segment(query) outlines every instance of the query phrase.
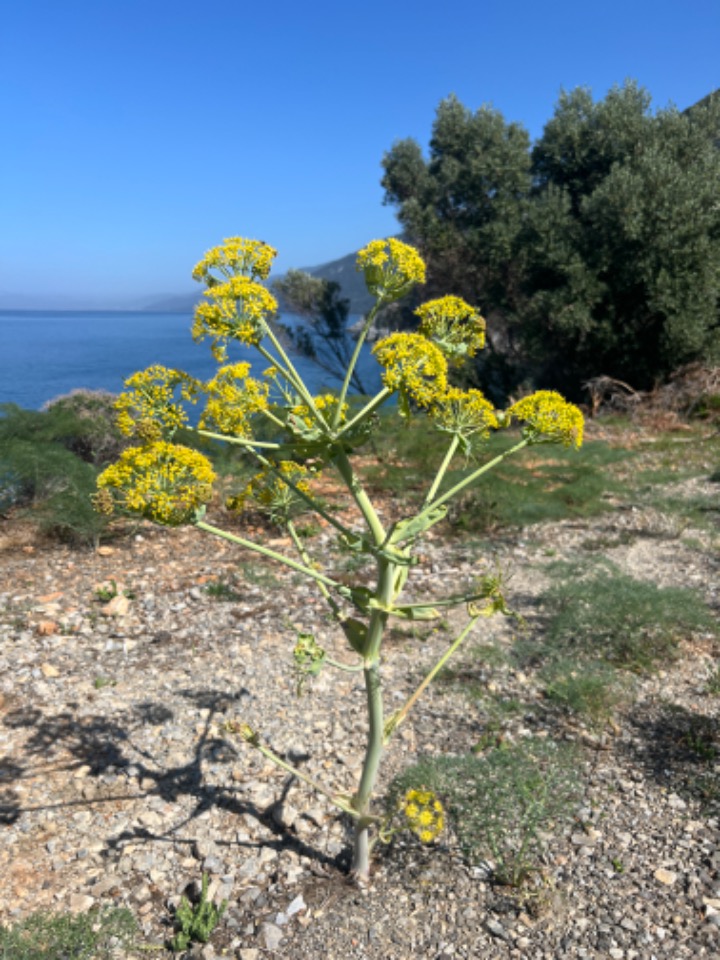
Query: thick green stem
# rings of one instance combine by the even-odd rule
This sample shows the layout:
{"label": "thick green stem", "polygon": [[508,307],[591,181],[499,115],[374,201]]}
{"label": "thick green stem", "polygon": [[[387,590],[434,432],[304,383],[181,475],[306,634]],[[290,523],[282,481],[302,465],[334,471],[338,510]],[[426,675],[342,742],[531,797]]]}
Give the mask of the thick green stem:
{"label": "thick green stem", "polygon": [[381,546],[385,541],[386,535],[385,531],[372,503],[363,488],[344,451],[340,450],[335,456],[333,460],[344,481],[360,510],[377,546]]}
{"label": "thick green stem", "polygon": [[[352,872],[361,879],[367,879],[369,872],[370,840],[369,831],[374,819],[370,814],[370,804],[378,773],[384,745],[384,728],[382,690],[380,674],[380,652],[388,615],[385,611],[375,608],[371,614],[365,645],[365,666],[364,673],[369,725],[366,750],[360,782],[352,804],[358,815],[355,838]],[[376,596],[382,605],[389,606],[393,600],[395,576],[395,565],[381,559],[378,568],[378,588]]]}

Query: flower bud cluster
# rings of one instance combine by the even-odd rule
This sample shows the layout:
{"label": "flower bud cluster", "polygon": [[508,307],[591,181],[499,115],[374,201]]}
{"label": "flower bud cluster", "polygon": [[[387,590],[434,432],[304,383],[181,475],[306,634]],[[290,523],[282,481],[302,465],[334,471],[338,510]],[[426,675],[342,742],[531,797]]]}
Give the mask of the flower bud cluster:
{"label": "flower bud cluster", "polygon": [[430,843],[438,837],[444,828],[444,812],[442,804],[432,791],[412,789],[407,792],[402,805],[402,812],[406,818],[409,829],[413,831],[423,843]]}
{"label": "flower bud cluster", "polygon": [[416,284],[425,282],[425,264],[416,249],[394,238],[372,241],[358,253],[356,264],[358,270],[363,272],[368,290],[385,304],[403,297]]}

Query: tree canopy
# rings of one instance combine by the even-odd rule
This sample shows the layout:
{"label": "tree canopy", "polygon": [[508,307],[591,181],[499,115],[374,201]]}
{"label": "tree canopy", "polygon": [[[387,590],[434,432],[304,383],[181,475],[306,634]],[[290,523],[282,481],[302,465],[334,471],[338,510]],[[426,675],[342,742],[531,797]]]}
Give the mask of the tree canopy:
{"label": "tree canopy", "polygon": [[478,306],[488,318],[490,342],[514,368],[515,380],[529,375],[540,385],[551,380],[577,395],[585,378],[605,373],[645,388],[689,360],[718,358],[720,291],[720,103],[713,97],[682,114],[672,106],[652,113],[649,93],[630,81],[597,102],[584,87],[562,95],[539,140],[531,147],[527,131],[487,106],[472,114],[454,96],[439,104],[427,158],[414,140],[397,141],[383,159],[386,201],[397,206],[400,223],[428,260],[430,296],[436,288],[449,289]]}

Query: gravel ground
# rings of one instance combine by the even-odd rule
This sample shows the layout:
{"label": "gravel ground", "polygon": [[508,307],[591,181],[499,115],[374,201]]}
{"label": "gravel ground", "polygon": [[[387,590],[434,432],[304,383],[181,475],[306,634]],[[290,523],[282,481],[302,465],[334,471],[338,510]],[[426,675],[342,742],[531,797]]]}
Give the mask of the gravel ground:
{"label": "gravel ground", "polygon": [[[503,737],[551,736],[581,745],[585,793],[573,819],[550,839],[534,881],[516,891],[496,885],[488,865],[466,865],[451,830],[431,849],[400,839],[380,851],[371,883],[363,889],[347,881],[348,826],[331,806],[226,732],[227,720],[248,721],[276,751],[338,790],[352,790],[358,774],[365,732],[363,683],[351,674],[322,674],[299,699],[290,663],[296,629],[313,632],[339,659],[345,655],[315,592],[285,572],[190,530],[168,531],[142,527],[132,539],[90,553],[36,542],[18,525],[5,524],[0,539],[0,921],[10,922],[38,909],[82,911],[99,904],[127,905],[138,919],[147,943],[161,943],[172,930],[171,911],[204,870],[211,877],[211,894],[230,905],[211,943],[194,951],[199,957],[370,958],[593,958],[677,960],[720,956],[720,785],[717,760],[719,697],[707,691],[717,652],[709,638],[687,638],[679,661],[638,682],[633,697],[604,732],[588,730],[545,704],[533,678],[508,665],[477,667],[473,643],[511,644],[514,625],[500,618],[489,621],[459,660],[489,692],[529,703],[526,713],[508,720]],[[477,543],[430,539],[412,581],[415,599],[461,588],[487,560],[511,566],[510,603],[525,617],[530,637],[542,630],[541,594],[548,558],[574,560],[590,540],[608,543],[605,554],[624,571],[657,584],[694,586],[717,611],[717,562],[708,532],[676,529],[662,516],[635,506],[582,522],[541,525],[485,542],[482,557]],[[390,748],[381,773],[384,784],[418,756],[468,752],[492,729],[479,701],[448,683],[432,686]],[[389,638],[384,674],[388,704],[401,703],[449,641],[441,630],[421,638],[406,630]],[[211,597],[207,587],[241,571],[233,603]],[[132,594],[100,602],[97,586],[114,581]],[[323,532],[313,542],[333,569],[332,544]],[[701,722],[705,755],[687,747]],[[694,481],[676,492],[696,493],[703,483]]]}

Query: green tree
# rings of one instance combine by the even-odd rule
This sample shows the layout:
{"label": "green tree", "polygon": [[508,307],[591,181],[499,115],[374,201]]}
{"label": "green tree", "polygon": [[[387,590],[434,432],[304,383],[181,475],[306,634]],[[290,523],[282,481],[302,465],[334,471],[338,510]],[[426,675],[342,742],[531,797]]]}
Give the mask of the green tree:
{"label": "green tree", "polygon": [[420,248],[428,264],[428,281],[422,293],[425,298],[449,292],[479,306],[488,319],[488,347],[507,353],[511,348],[513,306],[521,278],[518,273],[518,241],[522,233],[531,184],[529,135],[520,124],[506,123],[501,113],[485,105],[473,114],[453,96],[439,103],[427,160],[417,142],[411,139],[397,141],[383,159],[385,202],[396,205],[400,222],[409,240]]}
{"label": "green tree", "polygon": [[[348,328],[350,301],[341,297],[339,284],[312,275],[300,270],[289,270],[286,275],[273,283],[273,291],[280,296],[289,309],[307,321],[307,326],[291,327],[285,326],[286,333],[300,352],[314,360],[321,368],[341,382],[348,368],[354,347],[354,342]],[[355,366],[350,384],[358,392],[367,396],[369,392]]]}
{"label": "green tree", "polygon": [[563,94],[533,153],[534,190],[522,242],[524,294],[519,307],[525,343],[538,364],[540,383],[552,374],[553,382],[576,394],[582,379],[601,373],[628,380],[638,387],[647,387],[688,361],[718,355],[718,312],[720,289],[720,156],[717,146],[720,112],[712,103],[682,115],[674,107],[651,113],[649,94],[631,82],[613,89],[597,103],[586,88]]}
{"label": "green tree", "polygon": [[651,113],[649,94],[631,81],[595,101],[586,88],[562,94],[553,115],[531,152],[526,131],[486,106],[473,114],[452,97],[439,104],[427,161],[415,140],[398,141],[383,159],[386,202],[397,205],[399,222],[428,261],[429,293],[448,289],[477,305],[487,317],[490,352],[479,374],[484,386],[504,387],[528,377],[540,386],[551,383],[578,397],[585,379],[603,373],[647,388],[686,362],[720,356],[719,318],[720,280],[720,99],[711,96],[684,114],[671,107]]}

